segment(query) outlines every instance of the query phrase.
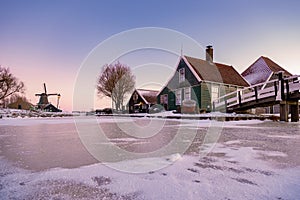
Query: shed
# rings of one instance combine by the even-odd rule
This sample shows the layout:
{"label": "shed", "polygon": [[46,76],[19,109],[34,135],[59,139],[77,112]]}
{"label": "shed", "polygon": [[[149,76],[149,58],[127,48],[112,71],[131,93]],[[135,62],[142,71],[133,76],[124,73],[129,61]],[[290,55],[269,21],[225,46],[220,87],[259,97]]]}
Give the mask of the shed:
{"label": "shed", "polygon": [[7,107],[13,109],[18,109],[29,110],[33,108],[33,104],[32,104],[25,99],[26,98],[18,97],[15,102],[8,104]]}
{"label": "shed", "polygon": [[158,91],[157,90],[141,89],[135,89],[130,98],[128,102],[129,112],[130,113],[147,113],[149,112],[149,108],[157,103],[157,95]]}

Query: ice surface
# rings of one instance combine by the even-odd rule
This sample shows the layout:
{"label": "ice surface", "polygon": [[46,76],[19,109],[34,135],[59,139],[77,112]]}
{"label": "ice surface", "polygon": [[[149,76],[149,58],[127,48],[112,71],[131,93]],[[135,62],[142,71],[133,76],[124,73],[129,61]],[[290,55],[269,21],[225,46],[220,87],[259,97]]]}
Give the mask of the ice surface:
{"label": "ice surface", "polygon": [[[49,193],[52,197],[72,199],[80,194],[82,198],[93,199],[102,193],[106,193],[109,200],[109,195],[115,194],[115,199],[149,199],[242,199],[299,199],[300,195],[299,191],[300,187],[300,168],[288,169],[276,169],[269,166],[263,161],[255,159],[259,155],[251,148],[240,148],[236,150],[229,149],[222,145],[218,145],[213,152],[226,154],[226,159],[215,158],[202,158],[191,156],[186,156],[182,157],[174,155],[177,160],[174,164],[164,169],[143,174],[134,174],[126,173],[114,170],[101,164],[96,164],[75,169],[64,169],[58,168],[40,172],[32,172],[12,167],[5,160],[1,159],[1,187],[0,194],[3,199],[18,198],[16,199],[49,197]],[[128,161],[130,165],[136,165],[137,169],[142,168],[146,163],[169,162],[166,158],[152,158],[150,159],[141,159],[133,161]],[[104,180],[104,183],[98,183],[94,180],[100,180]],[[128,166],[125,162],[123,166]],[[63,188],[63,190],[58,190],[58,188]],[[91,191],[95,193],[88,193]]]}
{"label": "ice surface", "polygon": [[[203,157],[196,155],[186,155],[174,154],[166,156],[127,160],[116,163],[100,163],[78,167],[71,169],[58,167],[40,171],[27,170],[16,167],[17,163],[6,160],[4,152],[0,152],[0,199],[140,199],[245,199],[300,199],[300,164],[291,165],[281,168],[269,160],[286,159],[294,153],[293,161],[297,161],[299,157],[297,146],[284,149],[278,143],[284,146],[288,146],[300,140],[299,123],[288,124],[284,123],[263,122],[258,120],[231,122],[219,122],[206,120],[202,121],[192,120],[179,120],[173,119],[167,121],[180,122],[180,124],[168,125],[168,128],[193,128],[199,130],[205,130],[209,127],[217,124],[222,126],[224,139],[220,138],[210,153]],[[13,126],[22,124],[28,128],[34,124],[43,124],[54,125],[75,123],[71,117],[61,119],[9,119],[0,120],[0,125]],[[25,138],[19,139],[16,132],[1,132],[0,140],[6,141],[11,136],[22,147]],[[97,122],[109,125],[116,122],[127,122],[127,118],[103,118]],[[112,138],[110,142],[121,143],[139,142],[139,139],[128,137],[122,138]],[[89,124],[92,118],[78,118],[79,122]],[[122,171],[114,170],[112,165],[124,166]],[[128,168],[135,168],[136,174],[126,172]],[[162,169],[150,171],[147,169],[159,168],[159,166],[168,166]],[[65,137],[56,138],[58,142]],[[25,154],[31,152],[24,149]],[[245,129],[250,132],[244,133]],[[273,144],[266,148],[269,143]],[[164,119],[152,119],[156,120],[166,120]],[[148,173],[137,173],[146,171]]]}
{"label": "ice surface", "polygon": [[0,120],[0,125],[13,126],[28,126],[40,124],[65,124],[86,123],[92,123],[90,124],[97,123],[106,123],[127,122],[131,122],[132,120],[128,118],[121,117],[109,118],[101,118],[101,119],[94,117],[70,117],[56,118],[51,117],[47,118],[5,118]]}

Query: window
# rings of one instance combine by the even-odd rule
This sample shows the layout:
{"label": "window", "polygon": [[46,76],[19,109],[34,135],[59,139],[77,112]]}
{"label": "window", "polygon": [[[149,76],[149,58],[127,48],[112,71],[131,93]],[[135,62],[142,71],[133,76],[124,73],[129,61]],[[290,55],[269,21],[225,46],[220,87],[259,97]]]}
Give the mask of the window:
{"label": "window", "polygon": [[168,104],[168,94],[165,94],[164,97],[164,104]]}
{"label": "window", "polygon": [[184,99],[187,100],[191,100],[191,87],[187,87],[189,88],[185,88],[184,91]]}
{"label": "window", "polygon": [[180,69],[179,70],[179,82],[184,82],[185,80],[185,70],[186,69],[182,68]]}
{"label": "window", "polygon": [[211,88],[211,100],[212,102],[219,98],[219,86],[215,85],[212,85]]}
{"label": "window", "polygon": [[133,96],[133,99],[134,103],[137,103],[138,97],[138,95],[136,91]]}
{"label": "window", "polygon": [[148,108],[148,104],[142,104],[142,109],[147,109]]}
{"label": "window", "polygon": [[164,95],[160,95],[160,104],[164,104]]}
{"label": "window", "polygon": [[179,89],[175,91],[176,97],[176,105],[181,105],[182,97],[181,89]]}
{"label": "window", "polygon": [[165,95],[161,95],[160,98],[160,104],[164,105],[162,104],[168,104],[168,94],[163,94]]}

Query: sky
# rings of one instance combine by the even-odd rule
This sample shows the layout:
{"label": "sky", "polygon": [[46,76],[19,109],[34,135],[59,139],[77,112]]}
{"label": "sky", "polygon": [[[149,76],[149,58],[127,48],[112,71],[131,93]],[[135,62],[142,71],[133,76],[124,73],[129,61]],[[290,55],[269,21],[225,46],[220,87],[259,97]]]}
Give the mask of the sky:
{"label": "sky", "polygon": [[[293,74],[300,74],[300,14],[299,9],[300,1],[258,0],[181,1],[162,1],[158,0],[148,1],[133,0],[129,1],[64,0],[38,1],[0,0],[0,66],[9,67],[12,73],[25,83],[26,91],[25,96],[34,104],[38,102],[38,98],[34,94],[43,92],[43,83],[46,83],[48,92],[61,94],[60,108],[69,111],[73,111],[73,93],[80,70],[83,64],[94,49],[113,36],[126,31],[146,27],[156,27],[176,31],[190,37],[203,47],[209,44],[213,45],[214,51],[214,61],[232,65],[241,73],[257,59],[261,56],[267,56]],[[129,52],[125,55],[119,55],[117,60],[131,67],[136,77],[136,87],[150,88],[159,90],[172,75],[179,55],[157,49],[141,49],[143,50]],[[107,98],[94,97],[94,106],[83,104],[75,109],[83,110],[110,107],[110,102]],[[99,55],[99,70],[91,75],[93,81],[101,72],[103,56]],[[184,55],[191,52],[188,45],[178,45],[178,52],[182,51]],[[107,53],[114,54],[120,47],[116,44],[107,49]],[[204,58],[204,49],[198,52],[192,52],[193,56]],[[57,97],[49,97],[50,101],[55,105]]]}

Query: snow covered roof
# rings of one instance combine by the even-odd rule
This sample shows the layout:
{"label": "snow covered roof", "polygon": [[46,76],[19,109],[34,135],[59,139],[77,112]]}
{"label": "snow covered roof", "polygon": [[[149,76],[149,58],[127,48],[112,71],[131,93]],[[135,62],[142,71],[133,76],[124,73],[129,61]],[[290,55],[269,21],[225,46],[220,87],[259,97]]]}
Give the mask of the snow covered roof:
{"label": "snow covered roof", "polygon": [[259,58],[242,73],[242,76],[252,85],[258,84],[261,83],[268,81],[268,80],[272,73],[277,73],[275,72],[283,71],[286,76],[291,76],[292,74],[287,71],[274,62],[270,59],[266,57],[262,56]]}
{"label": "snow covered roof", "polygon": [[199,76],[201,80],[214,82],[240,86],[248,87],[249,85],[239,73],[231,66],[223,64],[217,63],[211,63],[205,60],[200,59],[191,57],[185,56],[186,59],[196,72],[198,76]]}
{"label": "snow covered roof", "polygon": [[145,102],[146,103],[155,104],[157,101],[156,96],[157,98],[158,91],[154,90],[142,89],[136,89],[136,90],[141,97],[142,97]]}

